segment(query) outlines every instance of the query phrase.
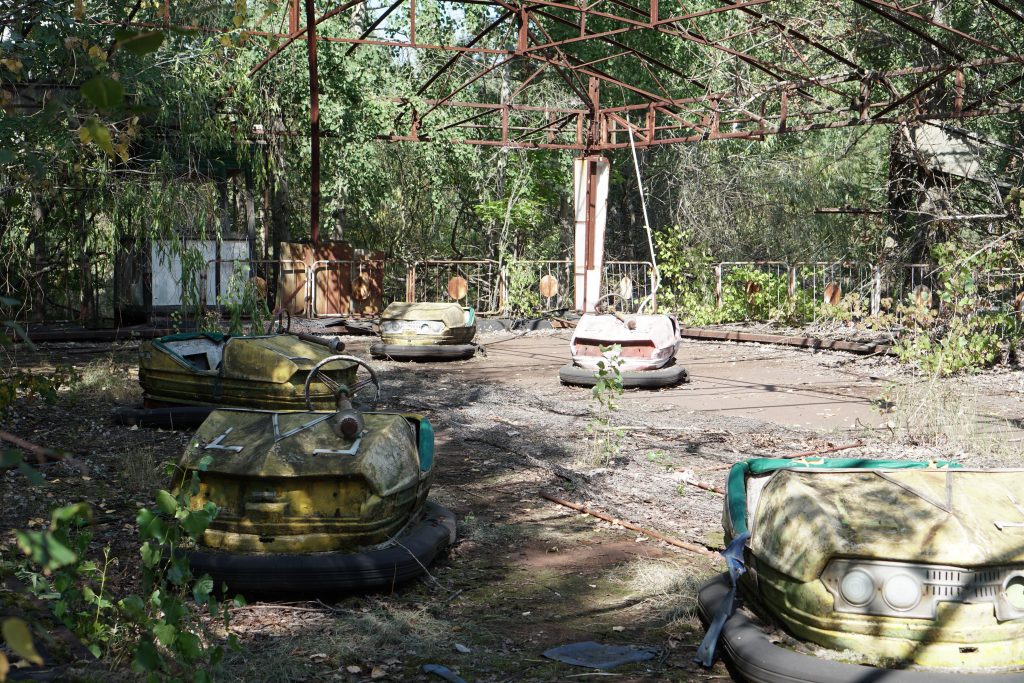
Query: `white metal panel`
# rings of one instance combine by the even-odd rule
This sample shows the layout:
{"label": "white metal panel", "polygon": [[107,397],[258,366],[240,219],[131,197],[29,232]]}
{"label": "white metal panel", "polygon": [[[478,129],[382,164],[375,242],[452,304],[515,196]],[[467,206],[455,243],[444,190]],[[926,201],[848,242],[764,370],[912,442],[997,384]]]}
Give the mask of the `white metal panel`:
{"label": "white metal panel", "polygon": [[[209,306],[213,306],[218,304],[237,303],[242,293],[241,287],[232,293],[229,286],[232,274],[238,269],[243,269],[242,277],[249,279],[249,250],[247,241],[241,240],[226,240],[221,243],[221,250],[220,263],[209,263],[216,258],[214,252],[206,259],[207,263],[206,300]],[[217,268],[220,272],[220,289],[218,293],[216,273]]]}

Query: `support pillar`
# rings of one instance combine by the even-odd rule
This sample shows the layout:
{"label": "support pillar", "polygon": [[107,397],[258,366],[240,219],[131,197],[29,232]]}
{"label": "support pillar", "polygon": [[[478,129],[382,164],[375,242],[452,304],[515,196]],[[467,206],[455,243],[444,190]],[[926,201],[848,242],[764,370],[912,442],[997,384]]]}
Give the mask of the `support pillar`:
{"label": "support pillar", "polygon": [[593,312],[595,303],[601,294],[601,282],[603,266],[604,238],[606,222],[610,168],[608,160],[599,156],[590,156],[574,160],[575,249],[574,267],[575,287],[575,308],[581,312]]}

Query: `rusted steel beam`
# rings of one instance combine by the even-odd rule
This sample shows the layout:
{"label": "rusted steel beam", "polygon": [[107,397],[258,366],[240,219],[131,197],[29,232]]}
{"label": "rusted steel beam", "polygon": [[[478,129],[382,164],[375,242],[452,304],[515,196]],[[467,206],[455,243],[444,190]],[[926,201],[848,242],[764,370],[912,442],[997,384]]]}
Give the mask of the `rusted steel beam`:
{"label": "rusted steel beam", "polygon": [[[502,55],[514,54],[513,51],[495,48],[469,48],[458,45],[415,43],[408,41],[359,39],[334,36],[318,35],[316,41],[329,43],[370,45],[380,47],[389,47],[457,52],[465,52],[477,54]],[[92,19],[89,23],[99,26],[114,26],[130,28],[166,29],[168,28],[217,35],[236,32],[237,28],[219,28],[195,25],[168,25],[161,23],[133,21],[101,20]],[[250,37],[286,39],[292,34],[268,31],[254,31],[246,30]]]}
{"label": "rusted steel beam", "polygon": [[886,105],[884,109],[876,114],[869,116],[869,118],[881,118],[890,112],[945,78],[952,70],[948,70],[940,72],[931,78],[925,81],[898,99]]}
{"label": "rusted steel beam", "polygon": [[852,0],[857,4],[882,17],[891,22],[896,24],[947,54],[959,60],[963,60],[964,56],[959,52],[951,48],[922,31],[899,18],[890,14],[874,3],[868,0]]}
{"label": "rusted steel beam", "polygon": [[987,50],[1004,56],[1010,54],[1003,50],[981,40],[969,34],[963,32],[953,27],[923,16],[917,13],[884,0],[867,0],[873,3],[889,10],[914,19],[927,24],[933,27],[952,34]]}
{"label": "rusted steel beam", "polygon": [[[630,46],[608,35],[592,34],[591,37],[606,43],[631,52],[639,59],[650,63],[700,87],[706,90],[706,84],[689,76],[677,68],[636,48]],[[543,10],[536,10],[535,13],[572,28],[582,31],[582,26]]]}
{"label": "rusted steel beam", "polygon": [[999,0],[983,0],[986,2],[994,6],[1006,14],[1020,22],[1024,23],[1024,15],[1011,8]]}
{"label": "rusted steel beam", "polygon": [[[761,21],[768,21],[787,34],[823,52],[839,62],[857,70],[862,70],[861,66],[849,60],[833,50],[820,41],[813,39],[801,32],[775,19],[768,17],[757,11],[753,10],[748,7],[742,7],[741,10],[745,13],[756,18]],[[737,4],[730,0],[718,0],[734,6]]]}
{"label": "rusted steel beam", "polygon": [[305,12],[308,36],[307,44],[310,97],[310,138],[311,160],[310,185],[310,226],[311,240],[314,246],[319,245],[320,197],[320,140],[319,95],[317,60],[316,22],[314,0],[305,0]]}
{"label": "rusted steel beam", "polygon": [[[357,40],[360,41],[364,40],[382,23],[386,20],[386,18],[405,2],[405,0],[396,0],[392,4],[373,21],[362,33]],[[345,56],[349,56],[363,43],[356,42],[346,51]]]}
{"label": "rusted steel beam", "polygon": [[[432,84],[444,73],[467,53],[461,52],[455,55],[424,82],[417,90],[417,95],[422,95],[426,90]],[[493,22],[482,30],[464,46],[471,49],[478,42],[488,35],[492,30],[512,16],[512,12],[506,11]]]}
{"label": "rusted steel beam", "polygon": [[577,64],[562,64],[551,58],[534,53],[530,53],[527,58],[537,61],[549,63],[556,67],[562,66],[584,75],[606,82],[639,95],[650,101],[661,103],[670,103],[666,98],[624,82],[596,68],[582,66],[581,60],[575,60],[571,57],[571,61],[581,62]]}
{"label": "rusted steel beam", "polygon": [[[273,50],[250,70],[248,76],[251,78],[275,57],[282,52],[296,40],[306,34],[307,30],[306,25],[298,28],[293,29],[279,46]],[[337,8],[326,13],[314,22],[314,26],[355,6],[363,3],[367,0],[352,0]],[[297,11],[298,0],[295,0],[291,7]],[[297,22],[297,13],[295,17]],[[314,40],[318,39],[314,36]]]}
{"label": "rusted steel beam", "polygon": [[573,114],[568,114],[556,120],[544,122],[546,124],[529,129],[517,138],[516,141],[521,141],[530,135],[539,132],[548,132],[553,128],[555,132],[559,132],[564,125],[575,115]]}
{"label": "rusted steel beam", "polygon": [[741,331],[710,329],[690,327],[682,327],[680,333],[682,337],[687,338],[721,341],[748,342],[794,346],[819,350],[831,350],[844,351],[859,354],[891,354],[891,347],[887,344],[868,344],[839,340],[828,340],[805,336],[792,336],[754,333]]}
{"label": "rusted steel beam", "polygon": [[516,89],[509,96],[509,102],[515,99],[517,95],[524,91],[534,79],[541,75],[551,64],[543,64],[528,77],[522,81]]}
{"label": "rusted steel beam", "polygon": [[[661,30],[667,27],[702,16],[740,10],[750,5],[761,4],[775,0],[757,0],[660,19],[654,22],[628,19],[620,16],[591,10],[550,0],[532,0],[530,5],[539,5],[545,7],[575,11],[581,13],[581,23],[575,26],[581,33],[576,37],[554,40],[547,43],[538,43],[527,49],[531,52],[556,47],[562,47],[571,44],[644,30]],[[628,25],[593,33],[585,33],[582,19],[589,15],[618,21]],[[642,10],[624,2],[616,2],[615,4],[634,11],[641,16],[645,16]]]}
{"label": "rusted steel beam", "polygon": [[470,85],[491,72],[518,57],[514,54],[499,61],[479,72],[464,82],[454,90],[436,101],[420,118],[421,120]]}

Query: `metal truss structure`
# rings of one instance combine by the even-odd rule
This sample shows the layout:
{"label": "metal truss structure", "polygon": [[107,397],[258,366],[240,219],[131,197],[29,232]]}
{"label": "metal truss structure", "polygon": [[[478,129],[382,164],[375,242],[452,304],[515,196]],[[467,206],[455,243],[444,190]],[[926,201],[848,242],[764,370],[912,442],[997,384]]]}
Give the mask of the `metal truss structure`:
{"label": "metal truss structure", "polygon": [[[372,0],[325,1],[291,0],[286,4],[287,32],[250,31],[251,35],[282,39],[252,71],[253,76],[297,40],[308,44],[313,84],[310,108],[317,110],[316,43],[345,45],[348,55],[363,45],[452,55],[420,83],[414,97],[394,97],[405,109],[385,139],[400,141],[450,140],[478,145],[570,150],[590,154],[634,145],[640,147],[731,138],[758,138],[779,133],[928,120],[955,119],[1019,112],[1024,106],[1024,4],[1018,0],[702,0],[443,0],[454,14],[470,6],[483,7],[481,27],[457,41],[441,43],[422,42],[418,36],[416,0],[396,0],[375,8]],[[170,25],[179,19],[165,0],[162,22],[126,22],[146,26]],[[482,90],[472,86],[488,79],[500,85]],[[365,22],[353,21],[354,12],[364,12]],[[188,26],[211,32],[227,28]]]}
{"label": "metal truss structure", "polygon": [[[413,0],[287,0],[278,32],[251,27],[186,26],[168,0],[147,22],[136,18],[116,24],[141,27],[177,27],[216,33],[246,29],[248,35],[269,37],[277,43],[249,73],[253,77],[297,41],[307,46],[310,79],[311,233],[315,242],[319,234],[319,154],[320,132],[317,46],[336,45],[348,55],[361,48],[388,49],[419,65],[430,65],[413,93],[378,93],[398,107],[392,130],[379,133],[384,140],[450,142],[524,149],[570,150],[587,159],[615,149],[726,139],[758,139],[777,134],[861,126],[961,119],[1020,113],[1024,107],[1024,4],[1021,0],[438,0],[445,18],[475,30],[448,32],[453,38],[438,41],[436,2],[428,25]],[[590,207],[585,220],[590,235],[596,209]]]}

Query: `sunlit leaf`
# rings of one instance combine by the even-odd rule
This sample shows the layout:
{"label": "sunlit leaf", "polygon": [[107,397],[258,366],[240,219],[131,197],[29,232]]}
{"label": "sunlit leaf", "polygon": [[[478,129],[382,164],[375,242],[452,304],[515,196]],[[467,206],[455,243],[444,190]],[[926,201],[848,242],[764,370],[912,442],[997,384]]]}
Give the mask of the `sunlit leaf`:
{"label": "sunlit leaf", "polygon": [[156,503],[158,508],[165,514],[172,515],[178,510],[178,503],[176,499],[172,494],[165,490],[159,490],[156,495]]}
{"label": "sunlit leaf", "polygon": [[114,151],[109,130],[101,123],[97,119],[93,118],[87,121],[85,125],[88,130],[90,139],[105,152],[110,156],[114,156]]}
{"label": "sunlit leaf", "polygon": [[160,624],[153,628],[153,633],[159,642],[166,647],[171,647],[174,643],[178,635],[177,629],[172,624]]}
{"label": "sunlit leaf", "polygon": [[20,657],[38,666],[44,664],[43,659],[35,649],[30,630],[26,622],[18,618],[6,618],[0,627],[5,642],[10,649]]}

